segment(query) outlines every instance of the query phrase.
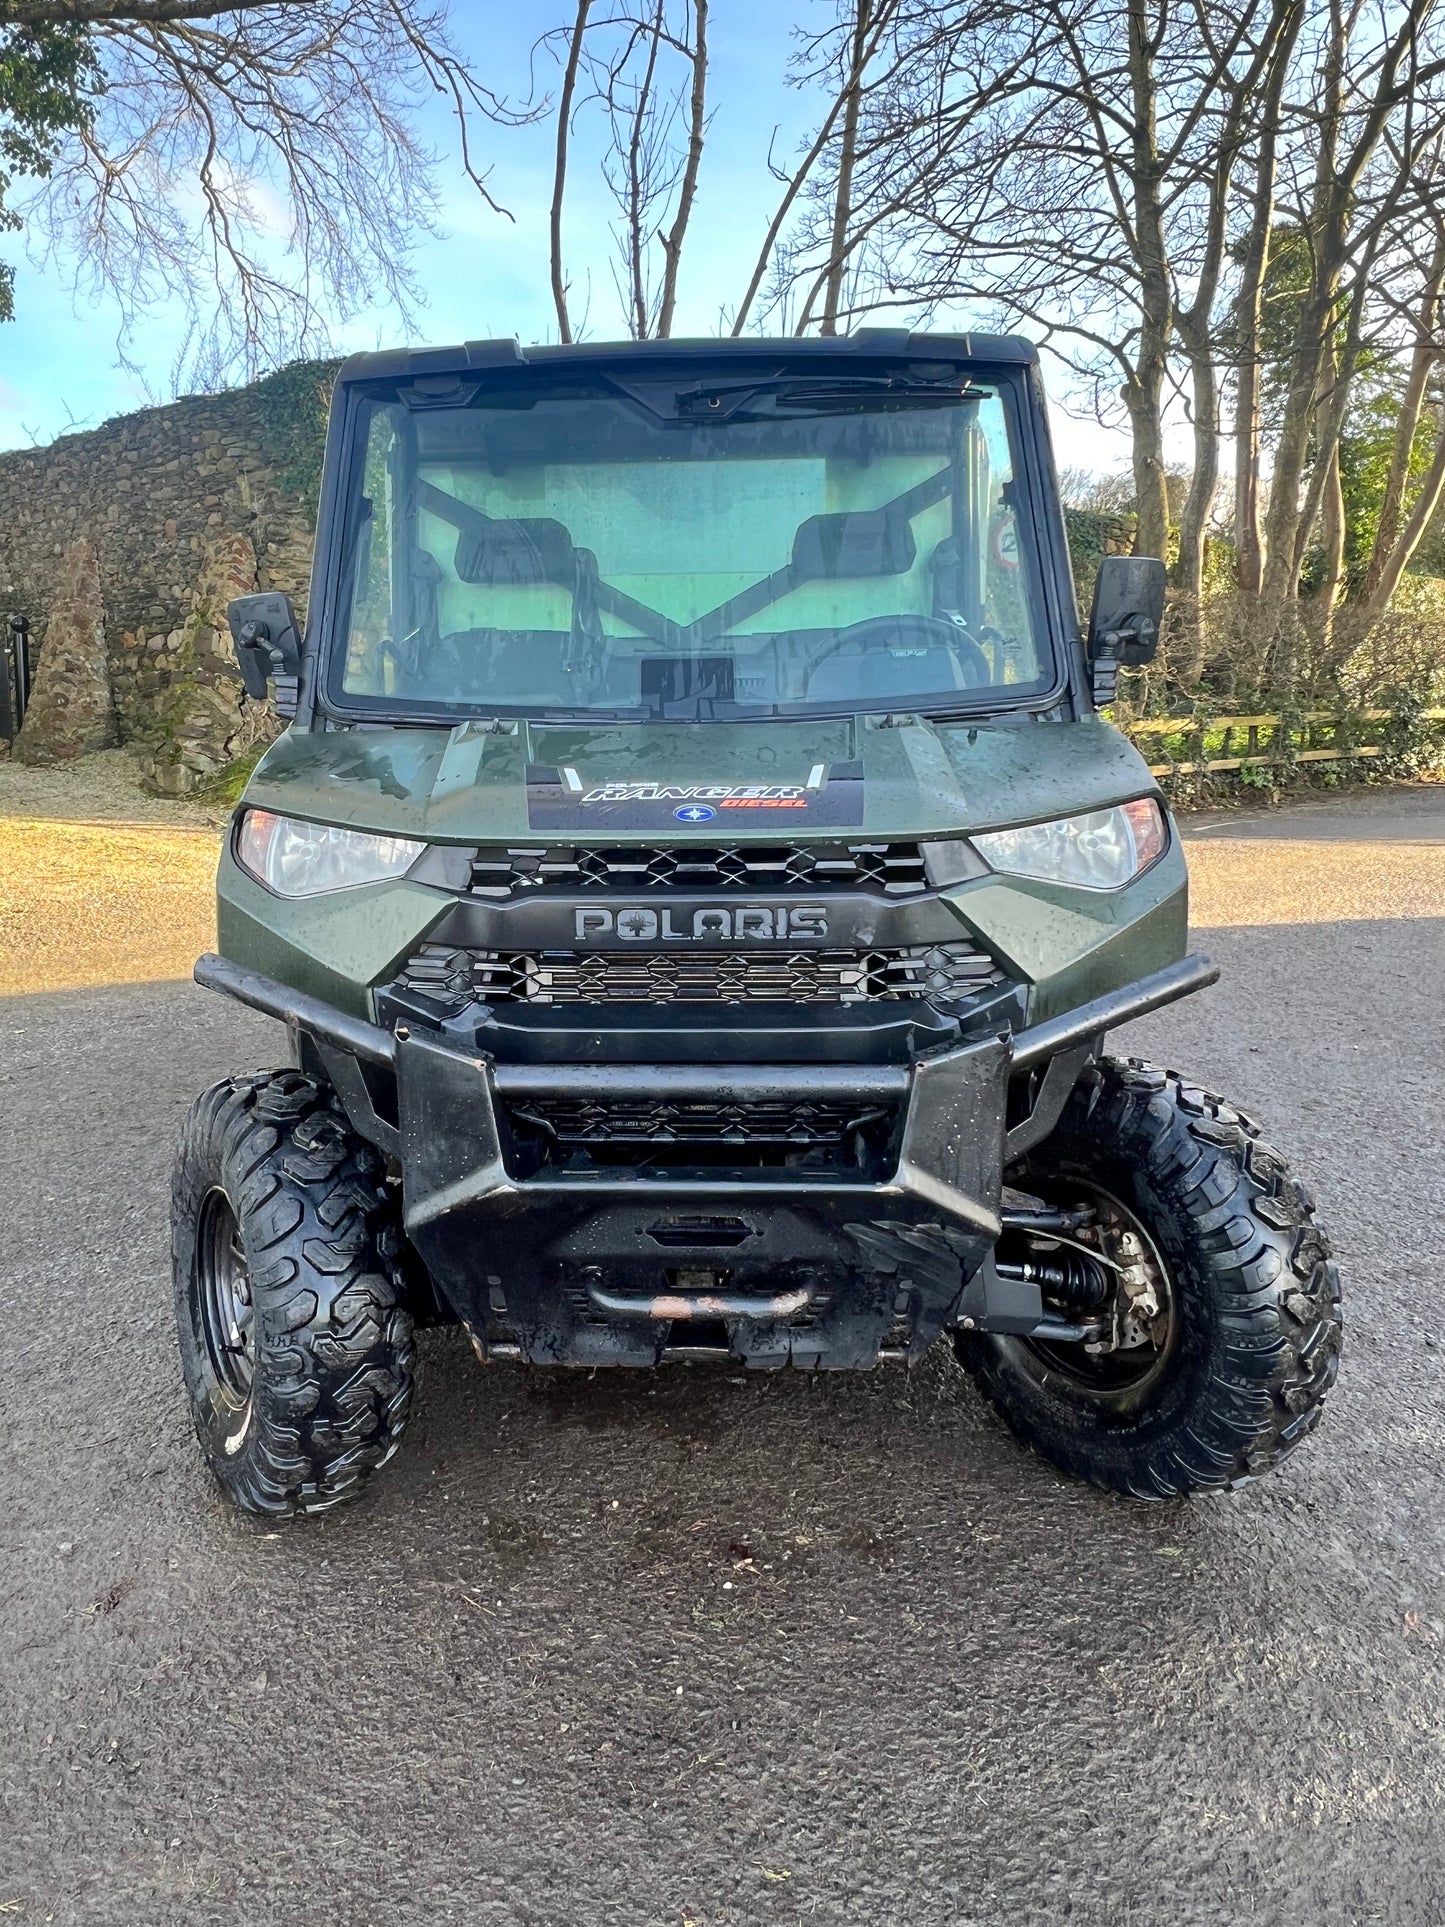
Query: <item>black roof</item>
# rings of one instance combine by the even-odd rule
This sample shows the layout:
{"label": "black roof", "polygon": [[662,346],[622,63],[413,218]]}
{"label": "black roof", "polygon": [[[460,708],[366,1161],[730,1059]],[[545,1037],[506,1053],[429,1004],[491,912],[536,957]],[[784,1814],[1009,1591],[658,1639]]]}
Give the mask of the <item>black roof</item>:
{"label": "black roof", "polygon": [[992,364],[1032,365],[1039,359],[1035,344],[1016,336],[911,332],[902,329],[864,328],[844,337],[702,337],[679,339],[522,346],[515,338],[479,341],[442,347],[386,350],[350,356],[339,371],[338,380],[402,379],[459,374],[473,371],[627,362],[655,362],[786,357],[790,361],[856,356],[872,360],[968,360]]}

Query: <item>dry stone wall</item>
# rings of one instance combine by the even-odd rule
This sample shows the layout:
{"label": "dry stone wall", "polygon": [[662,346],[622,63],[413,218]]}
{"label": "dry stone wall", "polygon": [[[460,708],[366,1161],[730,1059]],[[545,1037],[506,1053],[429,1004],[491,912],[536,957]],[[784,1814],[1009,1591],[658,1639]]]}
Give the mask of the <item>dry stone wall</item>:
{"label": "dry stone wall", "polygon": [[[39,449],[0,454],[0,613],[27,617],[36,669],[34,703],[14,753],[51,762],[93,746],[98,736],[135,745],[150,783],[165,793],[186,794],[277,727],[273,716],[245,700],[224,624],[225,601],[251,587],[286,591],[304,608],[314,533],[308,473],[296,481],[296,450],[320,431],[306,421],[300,441],[277,432],[275,407],[258,386],[139,412]],[[319,422],[319,381],[301,389]]]}
{"label": "dry stone wall", "polygon": [[105,627],[96,550],[89,538],[81,535],[68,545],[59,563],[47,624],[47,642],[34,683],[25,725],[14,747],[18,760],[37,765],[53,764],[85,751],[109,748],[116,740],[116,722],[105,640]]}

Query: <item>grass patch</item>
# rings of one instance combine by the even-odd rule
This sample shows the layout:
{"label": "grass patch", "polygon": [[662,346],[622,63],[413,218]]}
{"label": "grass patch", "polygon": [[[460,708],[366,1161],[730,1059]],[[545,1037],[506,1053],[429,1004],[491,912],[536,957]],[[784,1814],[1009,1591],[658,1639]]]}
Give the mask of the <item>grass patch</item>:
{"label": "grass patch", "polygon": [[191,800],[208,806],[233,810],[237,805],[245,788],[266,750],[270,747],[269,743],[259,743],[217,772],[208,781],[193,792]]}

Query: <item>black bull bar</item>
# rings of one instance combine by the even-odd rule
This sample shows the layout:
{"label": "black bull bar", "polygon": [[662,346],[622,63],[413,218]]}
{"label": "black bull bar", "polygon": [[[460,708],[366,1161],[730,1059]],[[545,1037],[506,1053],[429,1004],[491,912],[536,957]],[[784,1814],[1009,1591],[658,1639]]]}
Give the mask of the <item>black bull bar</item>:
{"label": "black bull bar", "polygon": [[[998,1275],[990,1258],[1005,1223],[1003,1168],[1050,1133],[1080,1072],[1109,1029],[1213,983],[1218,968],[1195,955],[1055,1019],[932,1052],[907,1065],[516,1064],[471,1055],[423,1036],[380,1028],[217,956],[204,956],[195,980],[279,1019],[313,1045],[353,1124],[401,1166],[405,1231],[480,1351],[570,1365],[653,1364],[663,1358],[723,1350],[747,1364],[845,1368],[922,1355],[946,1324],[1064,1338],[1078,1334],[1045,1311],[1036,1285]],[[781,1170],[666,1175],[608,1167],[517,1175],[508,1167],[507,1105],[561,1096],[747,1102],[854,1100],[896,1103],[903,1112],[897,1159],[883,1182]],[[1010,1126],[1009,1083],[1027,1070],[1030,1105]]]}

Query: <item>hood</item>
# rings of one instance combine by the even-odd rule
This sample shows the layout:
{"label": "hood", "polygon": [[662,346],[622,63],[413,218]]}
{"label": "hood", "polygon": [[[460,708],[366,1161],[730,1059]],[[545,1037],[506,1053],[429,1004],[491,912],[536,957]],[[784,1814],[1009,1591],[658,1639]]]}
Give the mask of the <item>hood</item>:
{"label": "hood", "polygon": [[269,749],[248,786],[245,803],[306,819],[443,843],[603,840],[728,842],[865,836],[913,838],[975,832],[1099,808],[1155,790],[1143,758],[1118,731],[1098,718],[982,724],[868,717],[804,722],[694,725],[616,724],[593,726],[469,723],[450,729],[408,727],[285,734]]}

